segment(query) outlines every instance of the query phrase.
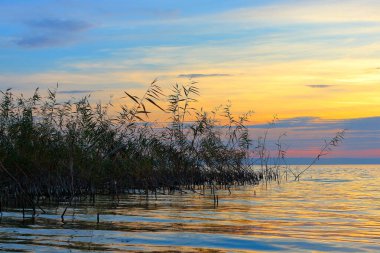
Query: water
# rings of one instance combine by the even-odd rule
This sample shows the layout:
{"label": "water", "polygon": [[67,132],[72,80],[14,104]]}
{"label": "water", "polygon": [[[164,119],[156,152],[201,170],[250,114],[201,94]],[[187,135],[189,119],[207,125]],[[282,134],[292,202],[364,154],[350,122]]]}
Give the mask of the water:
{"label": "water", "polygon": [[[20,212],[9,210],[3,213],[0,225],[0,251],[27,252],[81,252],[85,251],[142,252],[267,252],[276,251],[305,252],[380,252],[380,165],[351,165],[325,166],[315,167],[304,175],[299,182],[291,181],[251,187],[241,187],[232,191],[231,195],[226,191],[219,190],[219,206],[215,208],[212,196],[202,196],[192,193],[151,197],[147,200],[144,196],[123,196],[118,205],[109,200],[99,201],[96,207],[77,203],[75,209],[68,209],[65,221],[61,222],[60,215],[62,208],[48,207],[48,214],[40,214],[34,220],[30,218],[23,220]],[[101,221],[97,224],[97,212]]]}

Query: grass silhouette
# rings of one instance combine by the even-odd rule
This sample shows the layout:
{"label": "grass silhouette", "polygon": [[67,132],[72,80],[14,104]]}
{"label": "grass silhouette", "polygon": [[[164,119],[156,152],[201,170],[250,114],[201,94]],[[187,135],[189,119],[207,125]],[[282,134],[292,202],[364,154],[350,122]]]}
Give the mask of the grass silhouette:
{"label": "grass silhouette", "polygon": [[[96,194],[104,194],[116,197],[127,191],[136,190],[145,194],[160,192],[167,193],[186,190],[195,191],[201,187],[210,187],[216,202],[215,190],[217,186],[229,189],[233,184],[256,184],[263,180],[281,180],[280,160],[284,159],[286,151],[282,149],[279,137],[277,145],[276,163],[269,166],[270,153],[266,148],[267,131],[264,137],[259,138],[258,145],[254,148],[246,126],[252,112],[249,112],[237,117],[233,115],[230,103],[211,112],[195,109],[193,104],[197,102],[199,91],[194,81],[187,85],[172,85],[170,95],[166,95],[154,80],[141,98],[124,91],[124,96],[129,102],[120,106],[118,113],[109,113],[113,104],[91,104],[88,95],[75,101],[57,102],[57,89],[49,90],[47,96],[43,97],[37,89],[31,97],[16,95],[9,89],[3,92],[0,101],[0,207],[13,204],[25,207],[37,208],[46,201],[54,201],[70,203],[74,197],[90,197],[94,202]],[[171,121],[163,127],[157,127],[146,119],[151,113],[152,109],[164,111]],[[249,162],[253,153],[257,154],[260,170],[253,171]],[[298,175],[293,173],[298,180],[302,172]]]}

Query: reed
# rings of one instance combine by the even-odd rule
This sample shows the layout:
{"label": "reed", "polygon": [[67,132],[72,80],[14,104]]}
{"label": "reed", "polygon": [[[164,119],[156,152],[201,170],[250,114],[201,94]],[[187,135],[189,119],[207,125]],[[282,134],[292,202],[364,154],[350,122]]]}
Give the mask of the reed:
{"label": "reed", "polygon": [[[204,194],[204,188],[210,188],[217,206],[218,198],[215,192],[218,188],[230,189],[233,184],[257,184],[262,180],[280,180],[279,162],[274,167],[268,165],[269,154],[266,148],[266,135],[260,139],[259,145],[255,148],[246,128],[251,112],[238,116],[233,115],[230,103],[209,112],[193,108],[200,93],[194,82],[187,85],[173,85],[169,95],[165,95],[154,80],[141,98],[125,91],[125,102],[116,114],[109,111],[113,104],[91,104],[88,95],[76,101],[57,102],[57,88],[48,91],[47,96],[41,96],[38,88],[30,98],[15,94],[9,89],[3,92],[0,102],[0,210],[5,206],[14,205],[31,208],[34,214],[46,202],[64,202],[69,206],[75,198],[87,198],[94,202],[96,194],[107,194],[118,200],[119,195],[131,191],[137,191],[147,194],[168,193],[188,191]],[[171,120],[165,127],[157,126],[150,122],[148,117],[152,110],[158,109],[166,113]],[[250,160],[252,153],[258,154],[261,171],[252,171]],[[277,160],[284,159],[285,152],[281,147],[279,137]]]}

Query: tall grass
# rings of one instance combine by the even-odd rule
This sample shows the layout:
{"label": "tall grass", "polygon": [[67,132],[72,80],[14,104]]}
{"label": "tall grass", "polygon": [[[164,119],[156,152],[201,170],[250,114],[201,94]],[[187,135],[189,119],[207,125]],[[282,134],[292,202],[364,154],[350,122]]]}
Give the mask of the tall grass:
{"label": "tall grass", "polygon": [[[37,89],[31,97],[16,95],[10,90],[4,91],[0,100],[0,193],[3,201],[16,200],[24,205],[36,207],[41,200],[67,201],[76,196],[89,196],[93,197],[97,194],[108,194],[116,196],[128,190],[137,189],[146,193],[150,191],[173,191],[183,189],[195,190],[195,186],[208,185],[257,184],[263,176],[251,170],[244,161],[248,158],[251,144],[245,124],[249,118],[249,113],[235,119],[232,115],[230,104],[219,111],[208,112],[197,110],[193,107],[199,92],[193,83],[186,86],[174,85],[170,95],[165,96],[159,86],[154,81],[141,98],[126,92],[124,98],[129,101],[120,107],[117,113],[110,113],[112,104],[91,104],[88,95],[76,101],[57,102],[57,90],[48,90],[48,95],[43,97]],[[147,119],[151,109],[159,109],[169,115],[171,122],[164,127],[158,127],[150,123]],[[218,114],[226,119],[219,122]],[[226,121],[226,125],[221,124]]]}
{"label": "tall grass", "polygon": [[[195,191],[200,186],[207,186],[214,190],[216,186],[229,187],[235,184],[256,184],[261,180],[280,179],[280,160],[284,159],[285,153],[278,138],[276,164],[269,166],[270,153],[266,148],[267,131],[258,141],[255,148],[246,128],[251,112],[235,117],[229,103],[210,112],[193,108],[200,93],[194,82],[187,85],[173,85],[169,95],[165,95],[154,80],[141,98],[124,91],[125,104],[116,109],[112,104],[90,103],[88,95],[75,101],[57,102],[57,89],[49,90],[47,96],[41,96],[38,88],[31,97],[16,95],[10,90],[3,91],[0,100],[0,207],[14,201],[20,205],[35,208],[43,201],[60,201],[71,202],[74,197],[85,196],[94,200],[96,194],[105,194],[117,197],[122,193],[136,190],[146,193],[158,191],[162,193],[187,190]],[[152,110],[162,110],[171,121],[163,127],[152,124],[148,117]],[[257,155],[261,171],[253,171],[249,163],[253,151]],[[298,179],[303,172],[294,176]]]}

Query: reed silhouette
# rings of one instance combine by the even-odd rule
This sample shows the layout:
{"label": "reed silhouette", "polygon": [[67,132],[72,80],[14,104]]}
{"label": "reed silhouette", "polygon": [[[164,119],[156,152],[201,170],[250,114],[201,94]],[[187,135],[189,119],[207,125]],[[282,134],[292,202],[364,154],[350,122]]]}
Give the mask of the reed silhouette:
{"label": "reed silhouette", "polygon": [[[164,194],[187,191],[203,194],[206,187],[214,196],[214,202],[218,204],[217,189],[223,187],[229,190],[233,184],[257,184],[261,181],[278,180],[284,171],[280,169],[280,163],[269,165],[269,153],[266,148],[267,131],[264,137],[259,138],[258,145],[254,148],[246,126],[252,111],[239,116],[233,116],[230,102],[210,112],[194,109],[199,91],[194,82],[184,85],[173,84],[170,95],[166,95],[154,80],[141,98],[125,91],[123,97],[126,101],[115,115],[113,103],[101,104],[91,104],[87,95],[78,100],[62,102],[57,101],[57,88],[48,91],[47,95],[43,97],[37,89],[30,98],[15,94],[9,89],[3,92],[0,101],[0,207],[11,205],[32,208],[34,214],[44,203],[53,201],[68,204],[61,218],[74,198],[86,198],[95,201],[96,194],[107,194],[117,199],[119,195],[131,191],[146,194]],[[152,110],[159,110],[168,115],[170,122],[163,127],[159,127],[150,122],[148,117]],[[279,137],[278,142],[277,161],[284,159],[286,152],[282,149]],[[261,170],[252,170],[252,154],[257,155]],[[301,173],[294,178],[299,179]]]}

